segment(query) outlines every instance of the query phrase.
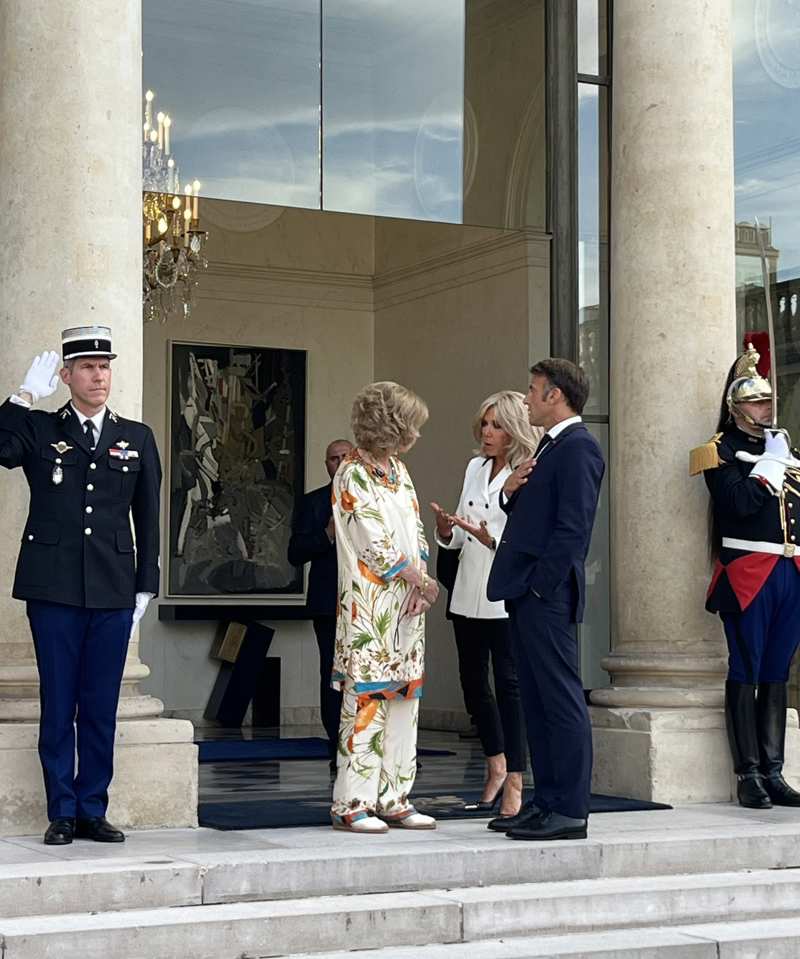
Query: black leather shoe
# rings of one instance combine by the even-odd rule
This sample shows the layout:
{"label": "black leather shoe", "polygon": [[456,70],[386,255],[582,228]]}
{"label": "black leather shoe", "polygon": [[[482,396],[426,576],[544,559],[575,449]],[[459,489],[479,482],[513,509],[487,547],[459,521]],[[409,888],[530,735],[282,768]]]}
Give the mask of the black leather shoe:
{"label": "black leather shoe", "polygon": [[737,783],[737,800],[742,807],[756,809],[770,809],[773,804],[767,791],[765,790],[761,776],[755,775],[740,776]]}
{"label": "black leather shoe", "polygon": [[529,823],[509,830],[506,834],[506,838],[533,841],[583,839],[587,838],[587,820],[569,817],[550,811],[531,819]]}
{"label": "black leather shoe", "polygon": [[791,787],[780,773],[764,778],[763,783],[763,787],[767,794],[773,805],[778,806],[800,807],[800,793]]}
{"label": "black leather shoe", "polygon": [[511,829],[526,824],[531,820],[541,815],[541,811],[532,800],[523,805],[519,813],[513,816],[499,816],[489,821],[486,827],[493,831],[506,833]]}
{"label": "black leather shoe", "polygon": [[64,845],[71,844],[73,841],[75,826],[75,820],[71,818],[57,818],[50,823],[44,837],[44,844],[51,845]]}
{"label": "black leather shoe", "polygon": [[85,819],[77,818],[75,825],[75,838],[92,840],[96,842],[117,843],[126,841],[124,833],[109,823],[105,817],[94,817],[96,818]]}

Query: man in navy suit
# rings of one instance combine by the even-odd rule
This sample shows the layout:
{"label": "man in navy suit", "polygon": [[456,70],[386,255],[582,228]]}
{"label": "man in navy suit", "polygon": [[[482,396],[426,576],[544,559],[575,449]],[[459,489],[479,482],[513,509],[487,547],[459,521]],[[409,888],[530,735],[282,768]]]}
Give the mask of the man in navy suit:
{"label": "man in navy suit", "polygon": [[489,600],[505,600],[510,618],[535,784],[535,797],[516,816],[493,819],[488,827],[515,839],[540,840],[586,838],[592,763],[591,728],[582,685],[575,624],[582,620],[585,590],[585,566],[604,468],[601,449],[580,418],[590,389],[583,369],[564,359],[548,359],[533,365],[526,403],[531,424],[547,429],[533,459],[521,464],[507,480],[500,502],[509,517],[493,563],[487,589]]}
{"label": "man in navy suit", "polygon": [[[320,670],[320,706],[322,722],[329,740],[331,771],[335,773],[341,694],[332,688],[331,683],[336,627],[337,590],[338,585],[335,535],[331,504],[332,482],[324,486],[305,494],[295,513],[288,550],[288,561],[297,567],[310,562],[307,598],[307,610],[311,616],[319,650]],[[343,459],[353,448],[349,440],[333,440],[326,449],[325,465],[331,481]]]}

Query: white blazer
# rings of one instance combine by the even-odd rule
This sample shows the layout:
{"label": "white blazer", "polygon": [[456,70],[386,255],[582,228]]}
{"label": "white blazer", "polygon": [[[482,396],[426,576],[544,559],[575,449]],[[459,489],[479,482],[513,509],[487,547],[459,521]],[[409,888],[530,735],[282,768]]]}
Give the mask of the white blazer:
{"label": "white blazer", "polygon": [[[450,612],[467,617],[483,619],[507,618],[504,601],[488,601],[486,594],[488,579],[495,553],[456,525],[450,542],[446,543],[436,537],[437,543],[443,548],[460,550],[459,566],[450,602]],[[512,470],[505,466],[490,483],[492,460],[479,455],[468,462],[461,494],[456,513],[477,526],[481,520],[486,521],[488,531],[499,544],[506,522],[506,515],[499,506],[499,493]]]}

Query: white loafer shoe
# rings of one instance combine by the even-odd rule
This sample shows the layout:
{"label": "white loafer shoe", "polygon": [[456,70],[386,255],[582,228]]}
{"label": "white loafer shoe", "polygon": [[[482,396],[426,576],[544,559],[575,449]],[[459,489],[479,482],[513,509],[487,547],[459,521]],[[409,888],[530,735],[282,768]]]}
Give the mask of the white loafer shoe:
{"label": "white loafer shoe", "polygon": [[395,819],[386,817],[383,821],[391,827],[415,830],[431,830],[436,828],[436,821],[433,817],[414,811],[408,815]]}
{"label": "white loafer shoe", "polygon": [[353,833],[368,834],[380,834],[385,833],[389,830],[387,824],[372,814],[365,813],[350,821],[345,817],[332,814],[332,825],[335,830],[345,831]]}

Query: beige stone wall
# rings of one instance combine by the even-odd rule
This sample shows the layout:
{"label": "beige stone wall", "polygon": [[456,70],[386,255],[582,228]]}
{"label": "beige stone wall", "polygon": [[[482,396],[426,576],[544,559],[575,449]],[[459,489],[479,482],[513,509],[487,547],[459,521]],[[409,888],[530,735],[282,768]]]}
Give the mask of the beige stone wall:
{"label": "beige stone wall", "polygon": [[[167,449],[167,365],[170,340],[242,344],[307,350],[307,489],[322,485],[327,479],[323,464],[325,447],[331,438],[349,434],[349,413],[353,394],[372,377],[373,332],[372,309],[373,219],[206,200],[202,207],[203,221],[209,231],[209,271],[202,276],[195,308],[190,319],[175,318],[163,325],[147,324],[144,339],[144,419],[154,428],[163,458]],[[202,714],[219,668],[208,656],[215,629],[214,623],[162,624],[152,609],[142,627],[142,655],[153,671],[148,687],[165,701],[168,712],[197,720]],[[270,654],[282,657],[282,701],[292,721],[310,721],[309,708],[317,704],[318,654],[310,622],[274,624],[278,630]]]}

